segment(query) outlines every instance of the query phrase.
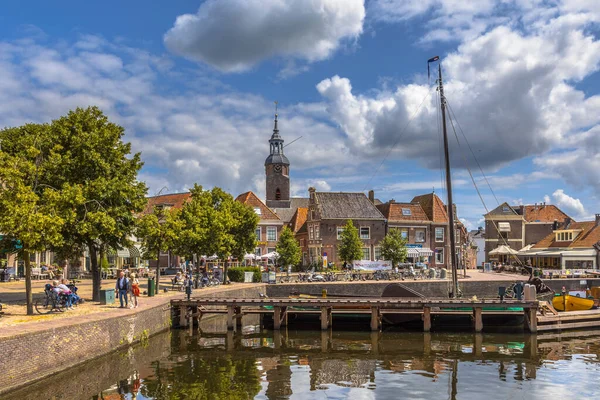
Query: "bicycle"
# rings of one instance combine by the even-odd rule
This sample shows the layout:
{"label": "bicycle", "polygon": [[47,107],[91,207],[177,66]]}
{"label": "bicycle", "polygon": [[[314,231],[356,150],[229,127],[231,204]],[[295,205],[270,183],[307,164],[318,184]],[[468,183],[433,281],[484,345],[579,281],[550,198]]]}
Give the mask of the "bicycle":
{"label": "bicycle", "polygon": [[64,312],[66,308],[66,299],[58,294],[52,290],[45,290],[45,298],[36,300],[34,307],[39,314],[48,314],[54,311],[60,312]]}

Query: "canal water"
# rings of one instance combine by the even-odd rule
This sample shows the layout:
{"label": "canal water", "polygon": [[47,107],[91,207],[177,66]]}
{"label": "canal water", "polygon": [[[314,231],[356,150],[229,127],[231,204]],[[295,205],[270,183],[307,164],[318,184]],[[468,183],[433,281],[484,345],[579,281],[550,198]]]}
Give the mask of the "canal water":
{"label": "canal water", "polygon": [[267,399],[527,399],[593,398],[597,395],[600,378],[600,332],[576,332],[560,335],[501,334],[386,332],[313,331],[291,330],[276,332],[262,329],[257,325],[247,325],[238,332],[226,332],[219,323],[201,331],[176,330],[158,335],[136,346],[87,363],[2,397],[7,400],[20,399]]}

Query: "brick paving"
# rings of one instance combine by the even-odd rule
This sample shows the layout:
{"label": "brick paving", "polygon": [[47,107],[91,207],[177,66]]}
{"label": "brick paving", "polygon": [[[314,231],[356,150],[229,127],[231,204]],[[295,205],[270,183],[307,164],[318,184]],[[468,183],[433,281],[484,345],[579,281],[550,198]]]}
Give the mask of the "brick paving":
{"label": "brick paving", "polygon": [[[85,281],[78,284],[78,292],[86,301],[71,311],[59,312],[48,314],[28,316],[26,312],[24,286],[24,281],[0,284],[0,301],[2,299],[4,315],[0,315],[0,338],[8,337],[42,331],[57,326],[73,325],[110,318],[125,314],[133,315],[138,312],[169,303],[171,299],[185,296],[184,292],[176,291],[161,292],[154,297],[140,296],[139,301],[139,307],[135,309],[120,309],[118,299],[112,305],[101,305],[100,303],[91,301],[91,281]],[[235,283],[230,285],[198,289],[194,290],[194,295],[207,295],[227,290],[239,289],[256,286],[256,284]],[[47,281],[34,282],[34,293],[43,291],[43,286]],[[103,288],[113,288],[114,280],[103,282]],[[164,282],[161,278],[161,286],[171,288],[168,277]],[[141,285],[141,292],[145,290],[146,285]],[[5,298],[10,300],[6,303]]]}

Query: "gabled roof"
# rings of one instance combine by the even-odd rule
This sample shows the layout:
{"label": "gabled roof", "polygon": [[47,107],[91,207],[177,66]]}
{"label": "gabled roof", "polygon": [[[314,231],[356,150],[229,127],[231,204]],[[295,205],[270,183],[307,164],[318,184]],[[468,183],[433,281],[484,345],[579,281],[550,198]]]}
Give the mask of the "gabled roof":
{"label": "gabled roof", "polygon": [[148,214],[152,213],[155,207],[160,206],[171,208],[180,209],[185,202],[189,201],[191,194],[189,191],[184,193],[180,193],[168,194],[150,197],[147,198],[147,203],[145,208],[142,214]]}
{"label": "gabled roof", "polygon": [[524,206],[524,217],[527,222],[553,222],[556,220],[562,223],[566,219],[570,217],[554,205],[549,205],[544,204],[540,205],[528,205]]}
{"label": "gabled roof", "polygon": [[396,222],[409,221],[413,222],[418,221],[424,221],[428,222],[430,221],[427,215],[419,203],[399,203],[391,201],[391,202],[384,203],[376,206],[379,210],[389,222]]}
{"label": "gabled roof", "polygon": [[260,210],[259,216],[261,220],[280,220],[276,213],[272,210],[264,203],[251,191],[244,193],[239,195],[235,200]]}
{"label": "gabled roof", "polygon": [[438,223],[448,223],[448,217],[445,206],[441,199],[434,193],[430,193],[423,195],[417,196],[412,199],[411,203],[419,203],[430,221]]}
{"label": "gabled roof", "polygon": [[369,219],[384,220],[384,217],[375,206],[367,197],[364,193],[332,192],[315,192],[315,198],[321,219]]}
{"label": "gabled roof", "polygon": [[307,219],[308,213],[308,208],[300,207],[298,208],[297,208],[295,213],[290,222],[290,229],[296,234],[305,223]]}
{"label": "gabled roof", "polygon": [[511,215],[509,216],[521,215],[515,210],[519,207],[514,207],[510,206],[507,202],[504,202],[494,209],[488,213],[484,215],[488,216],[489,215],[502,216]]}
{"label": "gabled roof", "polygon": [[565,248],[591,248],[600,241],[600,226],[597,225],[595,221],[587,221],[585,222],[573,222],[569,224],[569,226],[562,229],[571,230],[581,230],[573,242],[555,241],[555,233],[553,232],[532,247],[538,249],[558,247]]}
{"label": "gabled roof", "polygon": [[290,199],[290,208],[271,208],[277,214],[280,219],[286,223],[290,222],[299,207],[308,208],[309,200],[308,198],[302,198],[294,197]]}

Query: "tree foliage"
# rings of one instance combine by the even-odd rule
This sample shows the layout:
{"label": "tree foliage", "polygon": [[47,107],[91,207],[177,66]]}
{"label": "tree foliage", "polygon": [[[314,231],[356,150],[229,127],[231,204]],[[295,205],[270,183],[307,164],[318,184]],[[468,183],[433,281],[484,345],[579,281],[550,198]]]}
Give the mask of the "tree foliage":
{"label": "tree foliage", "polygon": [[79,191],[74,188],[60,190],[45,183],[42,177],[48,164],[44,150],[48,145],[48,126],[30,124],[17,128],[11,128],[0,131],[0,139],[2,139],[2,150],[0,154],[0,180],[3,184],[0,193],[0,231],[4,232],[4,241],[20,240],[21,246],[19,257],[25,262],[27,310],[28,315],[33,314],[30,254],[54,246],[59,246],[65,241],[60,231],[64,225],[75,220],[73,208],[82,201]]}
{"label": "tree foliage", "polygon": [[355,260],[360,260],[362,257],[362,250],[363,244],[359,236],[358,230],[353,224],[352,220],[347,220],[346,224],[341,235],[341,241],[338,247],[338,254],[340,259],[345,262],[351,263]]}
{"label": "tree foliage", "polygon": [[391,229],[381,242],[381,253],[384,259],[391,261],[393,267],[400,263],[404,262],[406,259],[408,254],[407,245],[406,247],[407,242],[402,236],[400,231],[397,229]]}
{"label": "tree foliage", "polygon": [[285,226],[281,232],[278,243],[277,242],[276,250],[279,255],[278,261],[281,265],[286,266],[292,265],[295,266],[299,264],[301,259],[301,250],[299,245],[292,231],[289,227]]}
{"label": "tree foliage", "polygon": [[136,233],[141,243],[143,252],[142,257],[146,259],[150,259],[157,260],[156,273],[156,289],[158,289],[160,278],[160,253],[177,249],[180,232],[183,226],[180,216],[180,211],[176,209],[166,209],[162,207],[154,207],[150,213],[140,217],[138,221],[138,225]]}
{"label": "tree foliage", "polygon": [[235,201],[231,195],[217,187],[210,190],[205,190],[197,184],[190,190],[191,194],[190,201],[184,204],[181,211],[182,227],[179,237],[179,244],[178,249],[180,254],[190,257],[194,254],[211,256],[216,255],[225,262],[224,280],[227,275],[228,261],[232,256],[242,260],[244,255],[254,249],[256,244],[255,231],[259,218],[250,207]]}
{"label": "tree foliage", "polygon": [[61,189],[78,188],[83,201],[74,208],[77,217],[63,225],[62,230],[64,240],[63,245],[53,250],[63,254],[80,255],[84,248],[88,249],[90,254],[93,283],[93,299],[98,301],[101,277],[98,261],[98,253],[103,254],[107,248],[121,248],[131,246],[130,238],[134,232],[136,221],[136,214],[142,211],[146,203],[145,195],[147,190],[145,184],[136,178],[142,166],[141,153],[131,154],[131,144],[123,142],[124,128],[113,123],[96,107],[89,107],[85,109],[78,108],[65,116],[53,121],[49,127],[49,138],[51,145],[48,149],[47,166],[44,172],[44,179]]}

